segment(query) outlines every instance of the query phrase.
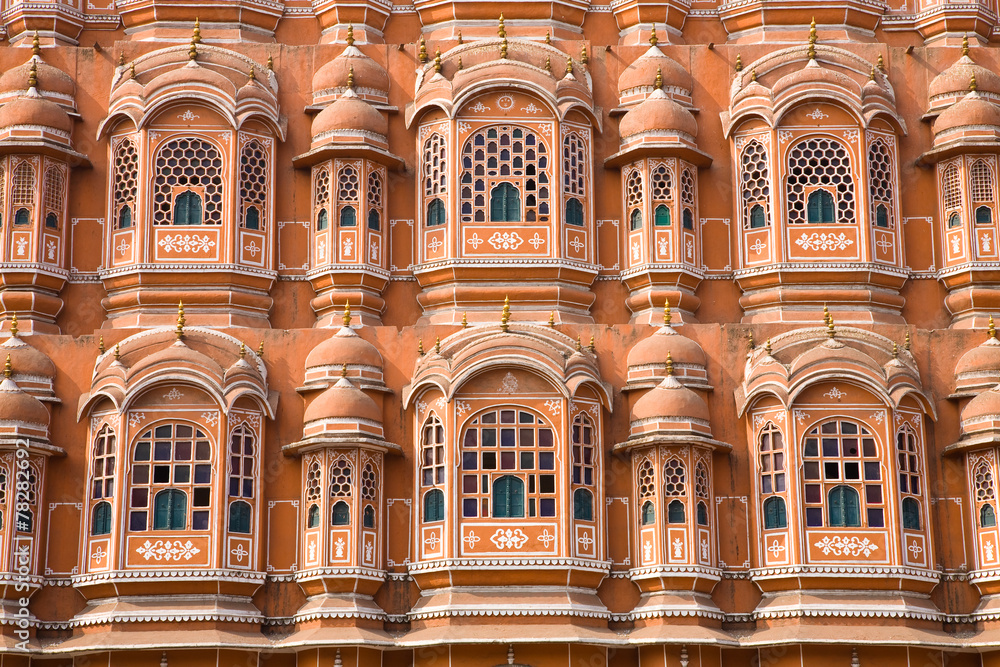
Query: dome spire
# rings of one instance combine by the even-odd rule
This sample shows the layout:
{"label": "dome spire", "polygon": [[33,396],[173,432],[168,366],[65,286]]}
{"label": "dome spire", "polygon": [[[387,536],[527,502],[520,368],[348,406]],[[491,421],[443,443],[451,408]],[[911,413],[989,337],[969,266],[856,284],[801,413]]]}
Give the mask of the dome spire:
{"label": "dome spire", "polygon": [[4,366],[4,374],[5,378],[11,378],[12,372],[13,372],[10,354],[7,354]]}
{"label": "dome spire", "polygon": [[11,336],[14,338],[18,338],[18,330],[17,315],[15,311],[12,316],[10,328]]}
{"label": "dome spire", "polygon": [[662,90],[663,84],[662,69],[658,66],[656,76],[654,80],[654,88],[657,90]]}
{"label": "dome spire", "polygon": [[658,44],[658,39],[655,24],[655,22],[652,26],[650,35],[649,39],[649,43],[652,47],[656,47]]}
{"label": "dome spire", "polygon": [[976,79],[974,72],[971,76],[969,84],[969,92],[975,91],[979,88]]}
{"label": "dome spire", "polygon": [[349,24],[347,30],[346,43],[348,47],[353,46],[355,41],[353,24]]}
{"label": "dome spire", "polygon": [[499,18],[498,25],[498,36],[502,39],[506,39],[506,33],[503,14],[501,11]]}
{"label": "dome spire", "polygon": [[435,53],[434,64],[434,69],[436,73],[440,73],[442,68],[441,53],[440,48],[437,48]]}
{"label": "dome spire", "polygon": [[816,55],[816,50],[817,34],[815,17],[813,17],[810,26],[808,42],[808,49],[807,54],[810,60],[814,60]]}
{"label": "dome spire", "polygon": [[103,355],[106,351],[106,349],[103,335],[101,335],[99,339],[99,353]]}
{"label": "dome spire", "polygon": [[990,314],[988,322],[988,332],[989,338],[996,339],[996,331],[994,322],[994,318]]}
{"label": "dome spire", "polygon": [[671,352],[668,351],[666,361],[666,373],[668,377],[673,377],[674,373],[674,369],[672,357]]}
{"label": "dome spire", "polygon": [[967,33],[964,33],[962,41],[962,56],[969,56],[969,42]]}
{"label": "dome spire", "polygon": [[183,338],[184,330],[184,326],[186,322],[183,305],[182,301],[179,301],[178,308],[177,323],[175,332],[177,340],[179,341]]}
{"label": "dome spire", "polygon": [[342,319],[344,327],[349,327],[352,319],[350,307],[349,300],[345,302],[345,306]]}
{"label": "dome spire", "polygon": [[510,318],[510,303],[509,296],[505,296],[504,304],[501,316],[500,326],[502,331],[506,333],[508,330]]}
{"label": "dome spire", "polygon": [[737,53],[735,65],[735,72],[739,72],[743,70],[743,65],[742,61],[741,54]]}
{"label": "dome spire", "polygon": [[239,357],[240,359],[244,359],[246,355],[246,347],[244,342],[241,342],[239,352]]}
{"label": "dome spire", "polygon": [[36,29],[33,34],[32,43],[32,56],[38,56],[40,52],[40,47],[39,34]]}
{"label": "dome spire", "polygon": [[428,60],[428,56],[427,52],[426,43],[424,36],[422,35],[419,43],[418,58],[420,63],[425,64]]}
{"label": "dome spire", "polygon": [[671,326],[671,311],[669,302],[669,298],[665,299],[663,317],[663,321],[665,326]]}
{"label": "dome spire", "polygon": [[27,85],[30,90],[38,86],[37,76],[37,63],[33,60],[30,67]]}
{"label": "dome spire", "polygon": [[880,52],[877,59],[877,67],[880,72],[885,73],[885,65],[883,56]]}
{"label": "dome spire", "polygon": [[353,91],[355,84],[354,73],[354,69],[352,64],[349,68],[347,80],[347,88]]}

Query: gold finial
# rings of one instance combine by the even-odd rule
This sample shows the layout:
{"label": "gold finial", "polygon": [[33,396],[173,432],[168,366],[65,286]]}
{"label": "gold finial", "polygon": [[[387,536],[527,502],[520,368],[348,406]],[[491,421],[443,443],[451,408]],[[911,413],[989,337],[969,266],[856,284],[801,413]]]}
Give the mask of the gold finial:
{"label": "gold finial", "polygon": [[665,366],[666,368],[666,373],[668,377],[672,377],[674,374],[674,368],[671,354],[668,350],[667,357]]}
{"label": "gold finial", "polygon": [[827,324],[827,334],[828,338],[833,339],[835,338],[835,330],[833,316],[829,314]]}
{"label": "gold finial", "polygon": [[353,24],[349,24],[348,29],[347,27],[346,43],[348,47],[353,46],[355,41]]}
{"label": "gold finial", "polygon": [[349,68],[347,80],[347,89],[353,90],[355,85],[353,64]]}
{"label": "gold finial", "polygon": [[591,335],[589,342],[588,348],[591,353],[593,353],[596,351],[595,344],[595,339],[593,335]]}
{"label": "gold finial", "polygon": [[875,69],[876,69],[874,65],[872,65],[870,69],[870,73],[869,80],[874,81],[875,79]]}
{"label": "gold finial", "polygon": [[505,39],[506,37],[506,33],[503,14],[502,11],[499,17],[498,28],[498,37]]}
{"label": "gold finial", "polygon": [[4,374],[5,378],[10,378],[12,374],[12,370],[11,357],[8,353],[4,366]]}
{"label": "gold finial", "polygon": [[581,53],[580,60],[582,64],[587,64],[589,61],[587,50],[585,44],[581,49]]}
{"label": "gold finial", "polygon": [[33,35],[32,42],[32,54],[35,56],[39,55],[40,51],[40,47],[39,34],[37,30],[35,30]]}
{"label": "gold finial", "polygon": [[665,301],[663,315],[663,321],[665,326],[670,326],[672,317],[671,310],[668,297]]}
{"label": "gold finial", "polygon": [[896,342],[893,342],[892,358],[897,360],[898,356],[898,346]]}
{"label": "gold finial", "polygon": [[771,340],[769,337],[766,341],[765,346],[765,350],[766,356],[771,356],[772,351]]}
{"label": "gold finial", "polygon": [[463,329],[468,327],[467,313],[463,311],[462,322],[461,320],[461,325]]}
{"label": "gold finial", "polygon": [[435,347],[435,353],[440,354],[440,338],[436,336]]}
{"label": "gold finial", "polygon": [[545,66],[544,66],[546,71],[551,73],[551,61],[550,57],[547,57],[545,62]]}
{"label": "gold finial", "polygon": [[197,43],[192,39],[190,43],[188,55],[190,61],[196,61],[198,53],[197,48]]}
{"label": "gold finial", "polygon": [[104,354],[106,350],[103,335],[101,335],[99,339],[99,350],[100,354]]}
{"label": "gold finial", "polygon": [[273,71],[273,56],[269,55],[267,60],[267,64],[266,64],[268,71]]}
{"label": "gold finial", "polygon": [[969,90],[972,91],[976,91],[978,88],[978,86],[974,72],[971,76],[969,86]]}
{"label": "gold finial", "polygon": [[755,66],[752,70],[751,75],[751,81],[756,83],[757,79],[757,74]]}
{"label": "gold finial", "polygon": [[810,60],[815,59],[816,51],[815,47],[817,40],[817,35],[815,18],[813,18],[811,22],[808,43],[809,45],[807,54]]}
{"label": "gold finial", "polygon": [[457,68],[458,70],[462,70],[464,66],[463,67],[462,57],[460,56],[458,57]]}
{"label": "gold finial", "polygon": [[658,39],[656,30],[655,23],[652,26],[650,35],[649,40],[649,44],[654,47],[658,45]]}
{"label": "gold finial", "polygon": [[126,61],[124,51],[120,51],[119,55],[118,64],[119,67],[124,67]]}
{"label": "gold finial", "polygon": [[200,18],[196,17],[192,35],[192,42],[196,44],[201,43],[200,24]]}
{"label": "gold finial", "polygon": [[457,39],[458,45],[462,45],[464,42],[463,38],[462,33],[461,31],[458,31],[457,35]]}
{"label": "gold finial", "polygon": [[114,357],[116,361],[120,361],[120,343],[116,343],[114,351]]}
{"label": "gold finial", "polygon": [[988,322],[988,333],[990,338],[996,338],[996,331],[994,323],[993,315],[990,315]]}
{"label": "gold finial", "polygon": [[877,59],[877,67],[880,72],[885,72],[885,65],[883,56],[880,52]]}
{"label": "gold finial", "polygon": [[748,347],[752,352],[755,348],[755,343],[752,328],[748,332]]}
{"label": "gold finial", "polygon": [[350,307],[349,300],[345,302],[345,305],[342,318],[343,326],[349,327],[350,323],[352,319]]}
{"label": "gold finial", "polygon": [[576,341],[576,350],[579,352],[583,351],[582,350],[582,342],[581,338],[577,337],[579,338]]}
{"label": "gold finial", "polygon": [[420,63],[425,64],[428,60],[426,44],[425,38],[422,36],[420,37],[418,56]]}
{"label": "gold finial", "polygon": [[910,349],[910,335],[908,331],[905,335],[904,342],[904,350],[909,351]]}
{"label": "gold finial", "polygon": [[507,332],[509,324],[510,316],[510,303],[509,296],[505,296],[504,306],[503,306],[500,325],[503,332]]}
{"label": "gold finial", "polygon": [[32,61],[29,72],[28,81],[28,88],[33,88],[37,86],[37,63],[34,61]]}
{"label": "gold finial", "polygon": [[347,363],[343,363],[342,365],[341,372],[341,377],[346,379],[347,375]]}
{"label": "gold finial", "polygon": [[257,355],[262,358],[264,354],[264,341],[262,340],[259,345],[257,352]]}
{"label": "gold finial", "polygon": [[508,51],[508,41],[505,35],[502,39],[500,50],[500,55],[501,59],[507,59]]}
{"label": "gold finial", "polygon": [[420,356],[424,356],[425,352],[424,351],[422,339],[421,337],[418,341],[418,355]]}
{"label": "gold finial", "polygon": [[255,71],[254,67],[251,65],[249,69],[249,73],[248,75],[249,81],[254,81],[256,80]]}
{"label": "gold finial", "polygon": [[545,40],[544,41],[546,45],[551,44],[551,36],[549,31],[546,32]]}
{"label": "gold finial", "polygon": [[823,317],[824,325],[825,325],[829,324],[831,316],[830,315],[828,307],[825,303],[824,305],[823,313]]}
{"label": "gold finial", "polygon": [[12,314],[10,330],[12,337],[17,338],[18,336],[18,325],[17,316],[16,312]]}
{"label": "gold finial", "polygon": [[129,73],[130,71],[130,79],[135,79],[136,77],[136,72],[135,63],[134,61],[130,63]]}
{"label": "gold finial", "polygon": [[566,74],[569,74],[568,75],[573,73],[573,61],[571,57],[570,57],[568,58],[567,59],[566,70]]}
{"label": "gold finial", "polygon": [[663,81],[662,72],[660,67],[658,67],[655,79],[654,80],[654,89],[661,90],[663,86]]}
{"label": "gold finial", "polygon": [[186,322],[183,305],[182,301],[179,301],[178,308],[177,324],[175,333],[177,340],[181,340],[183,336],[183,332],[184,326]]}
{"label": "gold finial", "polygon": [[434,65],[434,69],[436,73],[440,73],[442,66],[441,59],[441,55],[440,48],[437,48],[435,54]]}
{"label": "gold finial", "polygon": [[962,56],[968,56],[969,52],[969,42],[967,33],[963,34],[962,47]]}
{"label": "gold finial", "polygon": [[737,72],[739,72],[743,70],[743,65],[742,61],[741,54],[738,53],[736,57],[735,70]]}
{"label": "gold finial", "polygon": [[246,348],[245,343],[241,342],[239,354],[240,359],[244,359],[246,354]]}
{"label": "gold finial", "polygon": [[548,320],[548,325],[549,327],[553,327],[555,326],[555,322],[554,311],[550,311],[550,316]]}

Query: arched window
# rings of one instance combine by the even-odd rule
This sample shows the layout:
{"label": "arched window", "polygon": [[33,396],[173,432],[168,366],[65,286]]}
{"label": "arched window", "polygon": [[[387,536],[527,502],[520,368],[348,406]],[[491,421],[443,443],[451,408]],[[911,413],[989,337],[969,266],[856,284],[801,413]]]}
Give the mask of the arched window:
{"label": "arched window", "polygon": [[520,478],[510,475],[504,475],[494,480],[492,487],[493,491],[492,506],[493,518],[517,518],[525,516],[524,489],[524,482]]}
{"label": "arched window", "polygon": [[[261,229],[261,213],[267,210],[267,198],[269,191],[269,156],[262,143],[255,139],[250,139],[244,143],[240,153],[239,190],[240,204],[243,215],[242,226],[248,229]],[[243,140],[247,137],[241,134],[239,139]]]}
{"label": "arched window", "polygon": [[992,204],[995,202],[994,185],[995,181],[992,166],[987,160],[981,159],[973,163],[969,172],[971,199],[974,204]]}
{"label": "arched window", "polygon": [[254,469],[255,437],[253,431],[244,424],[234,429],[231,435],[229,455],[230,459],[229,496],[233,498],[254,498]]}
{"label": "arched window", "polygon": [[960,215],[956,212],[950,214],[948,221],[948,228],[955,228],[961,225]]}
{"label": "arched window", "polygon": [[329,226],[329,215],[326,209],[324,208],[319,211],[317,218],[317,231],[321,231],[326,230]]}
{"label": "arched window", "polygon": [[320,508],[316,503],[309,506],[307,522],[307,528],[315,528],[320,526]]}
{"label": "arched window", "polygon": [[741,172],[740,176],[743,206],[743,222],[744,228],[756,228],[768,226],[768,219],[766,207],[770,194],[770,183],[768,157],[765,146],[759,141],[751,139],[743,150],[740,161]]}
{"label": "arched window", "polygon": [[807,210],[807,223],[819,223],[823,224],[835,222],[834,207],[834,202],[833,197],[827,190],[815,190],[808,195]]}
{"label": "arched window", "polygon": [[372,231],[380,231],[381,228],[380,213],[376,210],[373,209],[368,211],[367,223],[368,229]]}
{"label": "arched window", "polygon": [[333,505],[332,512],[332,518],[331,522],[333,526],[344,526],[350,524],[350,508],[347,502],[343,501],[338,501]]}
{"label": "arched window", "polygon": [[775,493],[783,493],[786,487],[785,480],[785,457],[782,432],[769,422],[761,431],[759,435],[760,467],[760,479],[761,485],[760,490],[763,495]]}
{"label": "arched window", "polygon": [[705,460],[700,460],[695,464],[694,479],[695,498],[699,501],[697,507],[697,521],[699,525],[705,526],[709,526],[709,518],[707,504],[711,497],[709,472]]}
{"label": "arched window", "polygon": [[581,413],[574,418],[572,429],[572,452],[573,458],[572,481],[574,485],[594,486],[595,480],[595,448],[593,424],[585,414]]}
{"label": "arched window", "polygon": [[112,512],[112,508],[110,503],[106,501],[102,501],[93,506],[91,526],[91,536],[97,536],[110,534],[111,530]]}
{"label": "arched window", "polygon": [[[882,465],[874,435],[863,426],[844,420],[831,420],[811,429],[805,437],[803,451],[804,498],[807,527],[820,527],[824,525],[824,514],[830,527],[862,527],[862,516],[866,527],[880,528],[885,526],[885,499],[883,489]],[[863,496],[863,508],[860,500]]]}
{"label": "arched window", "polygon": [[260,230],[260,212],[258,208],[254,206],[246,208],[244,215],[244,227],[253,230]]}
{"label": "arched window", "polygon": [[583,205],[580,200],[573,198],[567,199],[566,208],[566,223],[571,225],[580,226],[584,226],[584,216]]}
{"label": "arched window", "polygon": [[421,165],[424,171],[424,196],[431,196],[445,193],[447,182],[446,146],[444,135],[433,133],[424,141]]}
{"label": "arched window", "polygon": [[21,208],[16,211],[14,218],[14,226],[25,226],[30,225],[30,214],[27,208]]}
{"label": "arched window", "polygon": [[230,533],[247,534],[251,533],[251,508],[250,504],[241,500],[230,503],[229,512],[229,519],[228,528]]}
{"label": "arched window", "polygon": [[707,505],[703,502],[699,502],[697,506],[697,521],[699,525],[704,526],[708,526],[709,522]]}
{"label": "arched window", "polygon": [[432,489],[425,494],[423,500],[423,522],[435,522],[444,520],[444,493],[439,489]]}
{"label": "arched window", "polygon": [[340,227],[355,227],[357,223],[357,213],[354,207],[346,206],[340,210],[340,216],[339,223]]}
{"label": "arched window", "polygon": [[980,509],[980,528],[991,528],[996,526],[996,518],[995,511],[992,504],[984,504]]}
{"label": "arched window", "polygon": [[117,213],[114,224],[117,229],[125,229],[131,227],[132,223],[133,208],[137,200],[138,186],[138,152],[134,143],[130,138],[125,138],[115,147],[114,158],[113,210]]}
{"label": "arched window", "polygon": [[920,509],[918,501],[912,497],[903,498],[901,505],[902,508],[903,528],[907,530],[921,530]]}
{"label": "arched window", "polygon": [[59,227],[58,218],[55,213],[49,213],[46,215],[45,222],[45,227],[51,229],[58,229]]}
{"label": "arched window", "polygon": [[202,198],[194,192],[189,190],[181,193],[176,197],[173,210],[173,225],[202,225]]}
{"label": "arched window", "polygon": [[630,215],[630,231],[634,231],[642,229],[643,223],[641,211],[640,209],[633,209]]}
{"label": "arched window", "polygon": [[[520,508],[520,514],[505,514],[501,516],[554,517],[557,509],[555,436],[553,430],[542,418],[531,412],[509,408],[490,410],[476,416],[469,421],[461,437],[461,481],[463,517],[489,517],[491,508],[505,512]],[[490,475],[503,474],[497,479],[512,478],[498,487],[496,479],[490,484]],[[506,494],[498,499],[497,493]]]}
{"label": "arched window", "polygon": [[[187,521],[188,501],[190,497],[190,530],[209,530],[212,504],[212,448],[207,435],[199,429],[185,423],[171,424],[159,425],[142,433],[135,442],[132,454],[129,529],[133,531],[149,530],[149,514],[152,509],[153,529],[182,529]],[[172,492],[165,495],[162,490],[167,490]],[[154,496],[159,499],[154,504]]]}
{"label": "arched window", "polygon": [[443,226],[446,222],[445,204],[440,198],[435,198],[430,201],[427,207],[427,221],[426,223],[428,227]]}
{"label": "arched window", "polygon": [[521,218],[520,203],[520,194],[518,190],[513,184],[504,182],[499,184],[491,191],[490,202],[490,221],[520,222]]}
{"label": "arched window", "polygon": [[423,453],[421,467],[421,486],[431,486],[445,484],[445,465],[444,428],[438,416],[432,415],[425,424],[422,432],[423,440]]}
{"label": "arched window", "polygon": [[962,205],[962,190],[959,170],[957,162],[952,162],[941,172],[941,197],[948,221],[949,228],[960,226],[959,212]]}
{"label": "arched window", "polygon": [[[792,224],[807,222],[814,223],[852,222],[856,219],[855,210],[855,190],[852,165],[849,153],[842,143],[830,137],[810,137],[798,143],[788,151],[788,173],[786,183],[786,197],[788,209],[788,222]],[[806,189],[820,187],[809,192],[807,202]]]}
{"label": "arched window", "polygon": [[779,529],[787,527],[786,505],[784,499],[780,497],[775,496],[767,499],[764,503],[764,524],[765,529]]}
{"label": "arched window", "polygon": [[679,500],[673,500],[668,504],[667,511],[667,520],[669,524],[685,523],[685,510],[684,503]]}
{"label": "arched window", "polygon": [[993,223],[992,209],[987,206],[978,206],[975,212],[975,221],[977,225],[988,225]]}
{"label": "arched window", "polygon": [[366,528],[374,528],[376,516],[375,507],[372,503],[377,502],[378,479],[375,469],[371,463],[366,463],[362,469],[361,478],[361,496],[364,503],[364,508],[362,513],[363,525]]}
{"label": "arched window", "polygon": [[22,162],[13,170],[11,186],[11,209],[15,211],[14,220],[14,225],[31,225],[31,212],[34,208],[37,187],[34,168],[29,162]]}
{"label": "arched window", "polygon": [[682,217],[683,228],[689,230],[694,230],[693,212],[689,209],[685,208],[683,212]]}
{"label": "arched window", "polygon": [[875,223],[877,227],[886,228],[890,227],[889,221],[888,210],[886,206],[880,203],[876,208]]}
{"label": "arched window", "polygon": [[642,506],[641,515],[641,521],[642,525],[651,525],[655,523],[655,507],[652,501],[645,501]]}
{"label": "arched window", "polygon": [[874,223],[877,227],[888,228],[892,227],[894,218],[892,214],[895,204],[894,194],[896,178],[894,164],[894,153],[883,139],[877,139],[871,143],[868,153],[868,186]]}
{"label": "arched window", "polygon": [[[581,198],[587,195],[587,182],[589,162],[587,158],[587,153],[589,146],[589,140],[584,139],[578,132],[568,132],[563,139],[563,194]],[[582,224],[582,215],[583,207],[581,203],[580,208],[580,223],[568,223],[571,224]],[[569,214],[567,214],[567,222],[569,219]]]}
{"label": "arched window", "polygon": [[156,493],[154,500],[154,511],[153,530],[185,530],[187,517],[187,495],[183,491],[175,489],[165,489]]}
{"label": "arched window", "polygon": [[860,498],[858,492],[852,487],[844,485],[837,485],[830,490],[828,496],[828,526],[833,527],[861,527]]}
{"label": "arched window", "polygon": [[[201,224],[222,225],[224,184],[227,179],[221,152],[212,144],[200,138],[179,138],[167,142],[158,152],[155,163],[155,173],[152,191],[153,224],[197,225]],[[189,188],[177,195],[177,189]],[[202,194],[195,194],[194,189],[198,189]]]}
{"label": "arched window", "polygon": [[116,467],[116,437],[110,427],[104,426],[95,438],[93,451],[91,493],[93,501],[105,498],[113,498],[115,493]]}
{"label": "arched window", "polygon": [[382,174],[378,171],[371,171],[368,175],[367,200],[369,210],[367,218],[368,229],[374,231],[380,231],[381,227],[381,213],[383,205],[383,179]]}
{"label": "arched window", "polygon": [[364,508],[363,515],[363,527],[368,528],[375,528],[375,511],[373,506],[368,505]]}
{"label": "arched window", "polygon": [[576,490],[573,495],[574,509],[574,519],[578,520],[593,521],[593,495],[590,491],[581,488]]}
{"label": "arched window", "polygon": [[670,226],[671,223],[670,212],[669,208],[665,205],[661,204],[656,207],[654,214],[654,226]]}
{"label": "arched window", "polygon": [[306,471],[304,486],[305,488],[305,501],[309,508],[307,516],[307,528],[314,528],[319,527],[321,512],[319,504],[322,499],[322,468],[318,458],[313,458],[308,464]]}
{"label": "arched window", "polygon": [[313,208],[316,221],[316,227],[317,231],[322,231],[328,228],[329,224],[329,214],[328,209],[331,205],[330,199],[331,191],[331,174],[329,169],[325,165],[323,167],[313,172]]}

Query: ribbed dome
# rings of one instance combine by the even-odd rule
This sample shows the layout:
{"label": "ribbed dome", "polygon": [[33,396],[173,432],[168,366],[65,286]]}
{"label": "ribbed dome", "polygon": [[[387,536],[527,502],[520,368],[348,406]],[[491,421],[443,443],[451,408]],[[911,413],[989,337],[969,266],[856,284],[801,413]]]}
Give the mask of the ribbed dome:
{"label": "ribbed dome", "polygon": [[991,336],[983,343],[965,353],[958,362],[955,369],[956,376],[961,376],[986,373],[1000,374],[1000,341]]}
{"label": "ribbed dome", "polygon": [[55,377],[55,366],[49,357],[40,351],[26,343],[17,337],[11,336],[0,345],[0,358],[6,358],[9,354],[15,375],[37,376],[51,378]]}
{"label": "ribbed dome", "polygon": [[71,133],[74,124],[66,112],[58,105],[38,95],[35,89],[31,89],[28,94],[19,97],[0,108],[0,128],[28,125],[48,127],[66,133]]}
{"label": "ribbed dome", "polygon": [[366,420],[382,424],[381,410],[372,399],[359,389],[354,386],[347,378],[342,377],[336,383],[325,390],[305,409],[304,422],[308,423],[327,419]]}
{"label": "ribbed dome", "polygon": [[51,93],[71,97],[75,95],[76,88],[73,79],[66,73],[46,63],[38,56],[33,56],[27,62],[4,73],[0,78],[0,95],[26,90],[32,64],[34,61],[36,71],[37,87],[41,94]]}
{"label": "ribbed dome", "polygon": [[32,396],[23,392],[10,378],[4,378],[0,385],[0,422],[19,422],[40,425],[47,428],[50,422],[49,412],[42,403]]}
{"label": "ribbed dome", "polygon": [[1000,415],[1000,383],[987,391],[981,393],[971,400],[962,412],[961,419],[963,431],[972,432],[978,430],[973,426],[978,422],[992,422],[994,417]]}
{"label": "ribbed dome", "polygon": [[967,55],[963,55],[958,61],[935,77],[931,82],[928,88],[928,95],[932,100],[936,97],[950,94],[961,93],[969,89],[970,80],[975,76],[978,89],[987,93],[1000,94],[1000,76],[985,67],[978,65]]}
{"label": "ribbed dome", "polygon": [[351,45],[335,58],[321,67],[314,75],[312,81],[312,89],[314,94],[333,89],[343,89],[348,87],[348,78],[353,67],[353,81],[355,86],[360,89],[369,89],[387,95],[389,88],[389,76],[386,70],[379,64],[367,56],[356,47]]}
{"label": "ribbed dome", "polygon": [[710,417],[708,407],[704,400],[693,391],[683,386],[672,376],[668,376],[658,385],[649,391],[637,400],[633,408],[631,417],[633,422],[654,419],[664,419],[674,421],[687,421],[692,420],[708,422]]}
{"label": "ribbed dome", "polygon": [[639,134],[651,132],[680,132],[693,137],[697,135],[697,123],[691,113],[680,105],[672,100],[661,90],[657,89],[643,102],[625,114],[620,123],[620,134],[623,139]]}
{"label": "ribbed dome", "polygon": [[384,138],[387,134],[388,123],[385,117],[369,104],[360,99],[349,90],[343,95],[317,115],[312,121],[312,135],[315,140],[322,135],[341,131],[352,132],[370,132]]}
{"label": "ribbed dome", "polygon": [[350,327],[342,327],[333,336],[325,340],[314,348],[306,358],[305,367],[307,372],[313,368],[328,366],[340,366],[344,364],[370,366],[381,369],[383,365],[382,357],[374,346],[359,336]]}
{"label": "ribbed dome", "polygon": [[690,74],[678,63],[666,55],[657,46],[653,46],[638,59],[626,68],[619,78],[618,83],[618,88],[620,95],[635,88],[652,86],[659,70],[664,86],[678,88],[689,94],[693,87],[693,80]]}
{"label": "ribbed dome", "polygon": [[944,111],[935,120],[933,124],[933,133],[938,134],[956,128],[973,126],[977,127],[988,126],[1000,127],[1000,107],[983,97],[976,91],[971,91],[962,99]]}
{"label": "ribbed dome", "polygon": [[652,365],[663,366],[666,362],[668,354],[674,364],[685,365],[694,365],[704,367],[706,363],[706,355],[698,343],[678,333],[672,328],[668,326],[662,326],[652,335],[640,341],[629,352],[627,358],[627,366],[631,368],[639,366]]}

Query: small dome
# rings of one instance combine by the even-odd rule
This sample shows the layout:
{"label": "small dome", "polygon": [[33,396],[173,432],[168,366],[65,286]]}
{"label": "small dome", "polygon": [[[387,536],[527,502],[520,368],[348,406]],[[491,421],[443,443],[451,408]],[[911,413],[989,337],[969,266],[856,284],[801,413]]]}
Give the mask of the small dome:
{"label": "small dome", "polygon": [[763,98],[769,100],[771,99],[771,90],[761,84],[754,77],[750,82],[741,89],[734,95],[732,104],[735,105],[744,100],[756,97]]}
{"label": "small dome", "polygon": [[23,64],[7,71],[0,78],[0,97],[13,93],[28,90],[27,82],[30,76],[32,63],[35,64],[37,84],[37,88],[42,95],[50,93],[71,98],[75,95],[76,89],[73,79],[66,73],[46,63],[38,56],[34,56]]}
{"label": "small dome", "polygon": [[671,326],[662,326],[652,335],[638,342],[629,352],[627,358],[627,366],[630,368],[649,365],[663,367],[669,355],[674,365],[691,365],[703,367],[706,365],[706,356],[699,344],[685,336],[678,334]]}
{"label": "small dome", "polygon": [[961,357],[956,366],[955,371],[956,376],[963,376],[988,373],[1000,376],[1000,342],[994,337],[990,337],[982,344],[968,351]]}
{"label": "small dome", "polygon": [[260,100],[271,106],[273,98],[255,79],[251,79],[238,90],[236,99],[238,103],[242,101],[255,99]]}
{"label": "small dome", "polygon": [[19,97],[0,108],[0,128],[7,128],[17,126],[41,126],[54,129],[68,134],[72,131],[73,123],[67,113],[58,105],[40,96],[33,89],[27,94]]}
{"label": "small dome", "polygon": [[957,128],[974,126],[979,127],[987,126],[1000,127],[1000,107],[986,99],[976,91],[970,91],[959,101],[940,114],[933,123],[933,131],[935,135]]}
{"label": "small dome", "polygon": [[633,408],[631,417],[633,422],[648,420],[691,421],[708,422],[710,418],[708,406],[702,398],[692,390],[685,387],[681,384],[672,375],[666,377],[661,383],[649,391],[637,400]]}
{"label": "small dome", "polygon": [[935,77],[928,86],[928,95],[931,100],[940,96],[952,94],[961,94],[968,90],[971,79],[975,77],[978,89],[986,93],[995,94],[1000,94],[1000,76],[987,68],[976,64],[968,55],[963,55],[958,61]]}
{"label": "small dome", "polygon": [[961,414],[962,431],[973,432],[980,430],[974,426],[978,423],[985,423],[986,429],[994,421],[1000,421],[1000,383],[987,391],[982,392],[970,401]]}
{"label": "small dome", "polygon": [[334,384],[322,392],[306,409],[304,415],[304,422],[307,423],[330,419],[355,420],[366,420],[381,424],[382,420],[381,410],[374,401],[362,391],[358,389],[346,378],[342,377]]}
{"label": "small dome", "polygon": [[640,134],[654,132],[679,132],[693,137],[697,136],[698,127],[693,115],[686,109],[669,98],[661,89],[657,89],[644,101],[624,115],[619,126],[620,135],[623,139]]}
{"label": "small dome", "polygon": [[345,364],[375,367],[379,369],[383,369],[383,359],[376,348],[348,327],[344,326],[335,334],[318,345],[308,354],[305,364],[306,372],[314,368],[330,366],[341,366]]}
{"label": "small dome", "polygon": [[884,373],[883,366],[866,353],[852,346],[843,344],[835,339],[829,338],[822,343],[813,346],[794,359],[790,366],[790,375],[795,375],[805,369],[817,364],[834,363],[839,369],[844,369],[846,365],[858,365],[866,368],[880,375]]}
{"label": "small dome", "polygon": [[353,80],[355,87],[374,91],[384,96],[388,95],[390,82],[388,72],[373,59],[367,56],[352,44],[346,48],[343,52],[331,61],[322,66],[314,75],[312,81],[312,89],[315,96],[325,91],[348,88],[348,78],[353,67]]}
{"label": "small dome", "polygon": [[223,91],[228,95],[235,95],[237,91],[236,87],[230,79],[213,69],[199,65],[196,61],[188,61],[187,65],[177,67],[152,78],[144,87],[145,97],[150,98],[158,91],[176,87],[191,86],[198,84]]}
{"label": "small dome", "polygon": [[369,104],[361,100],[349,90],[332,104],[319,113],[312,121],[312,134],[314,141],[326,134],[340,132],[369,132],[385,138],[388,130],[388,124],[386,119],[382,114]]}
{"label": "small dome", "polygon": [[636,88],[651,87],[659,72],[665,87],[679,89],[689,96],[693,86],[693,80],[691,76],[679,63],[667,56],[656,46],[652,46],[643,55],[625,69],[618,81],[618,89],[620,95]]}
{"label": "small dome", "polygon": [[128,376],[132,377],[146,369],[162,364],[175,367],[182,366],[194,366],[210,371],[216,378],[224,378],[224,370],[221,365],[210,357],[189,347],[180,340],[171,345],[145,357],[130,367]]}
{"label": "small dome", "polygon": [[55,377],[55,366],[49,357],[40,351],[26,343],[18,337],[12,335],[0,345],[0,359],[6,358],[9,354],[15,375],[21,375],[51,378]]}
{"label": "small dome", "polygon": [[34,397],[23,392],[14,381],[7,377],[0,384],[0,422],[19,422],[40,425],[47,428],[50,422],[50,417],[48,411],[42,403]]}

